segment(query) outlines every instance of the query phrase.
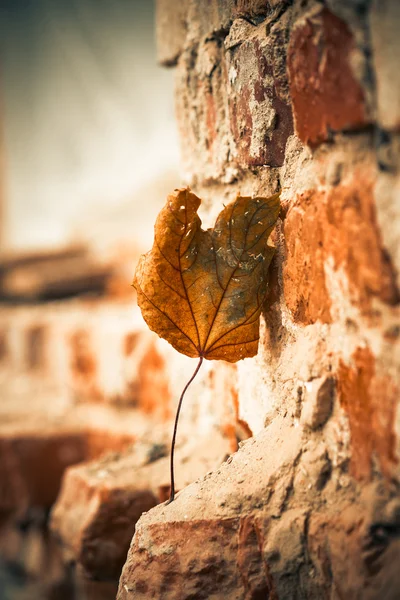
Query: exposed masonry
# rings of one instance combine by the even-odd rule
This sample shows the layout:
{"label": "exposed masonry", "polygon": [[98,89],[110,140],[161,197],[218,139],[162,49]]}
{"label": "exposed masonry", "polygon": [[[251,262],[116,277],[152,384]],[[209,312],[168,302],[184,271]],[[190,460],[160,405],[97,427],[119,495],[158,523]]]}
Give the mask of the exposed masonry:
{"label": "exposed masonry", "polygon": [[[208,363],[186,399],[180,427],[177,467],[179,493],[173,505],[155,507],[139,519],[120,583],[119,598],[206,599],[398,599],[399,593],[400,326],[399,301],[400,241],[400,158],[399,3],[395,0],[329,0],[325,2],[266,0],[158,0],[159,61],[175,69],[177,117],[182,146],[182,180],[204,199],[201,215],[205,227],[212,224],[223,206],[237,195],[269,195],[281,189],[282,210],[274,236],[276,254],[270,269],[270,285],[261,324],[259,356],[236,364]],[[63,472],[67,469],[51,521],[67,552],[93,577],[118,578],[139,514],[168,498],[168,448],[174,404],[193,363],[146,330],[126,297],[123,301],[84,300],[3,310],[0,319],[0,382],[4,398],[0,407],[1,512],[18,515],[31,506],[49,507],[57,496]],[[237,452],[237,439],[250,437]],[[91,463],[69,467],[88,458]],[[115,453],[98,458],[106,449]]]}
{"label": "exposed masonry", "polygon": [[[400,440],[400,300],[398,274],[400,270],[400,90],[398,69],[400,13],[397,0],[312,1],[188,0],[177,3],[158,1],[159,61],[176,69],[176,115],[181,137],[183,179],[205,200],[204,221],[211,224],[223,205],[237,194],[271,194],[281,188],[282,212],[273,242],[277,246],[262,326],[260,350],[256,359],[237,363],[236,414],[255,436],[219,468],[182,491],[172,505],[156,507],[139,520],[121,579],[118,598],[208,599],[311,598],[397,598],[399,594],[400,522],[399,476]],[[212,366],[215,377],[226,368],[221,363]]]}

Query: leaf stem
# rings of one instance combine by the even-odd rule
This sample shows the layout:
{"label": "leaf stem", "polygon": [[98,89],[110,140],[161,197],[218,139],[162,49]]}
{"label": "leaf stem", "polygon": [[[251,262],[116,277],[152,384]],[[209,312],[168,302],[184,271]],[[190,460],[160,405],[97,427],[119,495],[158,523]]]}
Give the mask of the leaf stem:
{"label": "leaf stem", "polygon": [[203,356],[201,356],[198,363],[196,368],[193,374],[185,386],[180,397],[177,410],[175,419],[173,435],[171,444],[170,459],[170,474],[171,482],[170,493],[170,497],[167,504],[171,503],[175,497],[175,491],[174,468],[174,453],[178,422],[182,404],[184,396],[188,388],[196,376],[202,364],[203,360]]}

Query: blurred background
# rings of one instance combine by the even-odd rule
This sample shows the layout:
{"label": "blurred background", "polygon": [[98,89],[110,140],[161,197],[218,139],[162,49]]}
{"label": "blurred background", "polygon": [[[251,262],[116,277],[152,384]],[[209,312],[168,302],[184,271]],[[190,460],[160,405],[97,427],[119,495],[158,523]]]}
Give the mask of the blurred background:
{"label": "blurred background", "polygon": [[[100,584],[86,579],[78,581],[49,534],[49,514],[57,498],[65,470],[71,465],[120,450],[171,415],[167,406],[170,396],[162,354],[141,321],[130,284],[139,253],[151,246],[154,220],[168,193],[179,185],[177,136],[173,103],[173,72],[157,66],[154,36],[154,1],[148,0],[0,0],[0,600],[93,599],[114,598],[120,566],[132,531],[128,530],[111,581]],[[156,408],[162,397],[165,405]]]}
{"label": "blurred background", "polygon": [[173,105],[173,73],[157,66],[154,33],[154,1],[148,0],[2,0],[0,7],[0,134],[1,164],[0,205],[0,298],[15,301],[64,297],[83,292],[102,292],[114,273],[122,274],[122,291],[139,251],[151,245],[154,221],[167,192],[178,185],[178,148]]}
{"label": "blurred background", "polygon": [[130,238],[139,237],[157,209],[153,205],[152,189],[158,180],[176,178],[178,157],[176,132],[173,113],[172,72],[157,66],[154,37],[154,4],[152,0],[3,0],[0,4],[0,89],[3,144],[3,245],[9,248],[41,248],[64,244],[76,238],[91,238],[103,222],[118,221],[121,212],[120,224],[125,225],[127,216],[134,217],[129,224]]}

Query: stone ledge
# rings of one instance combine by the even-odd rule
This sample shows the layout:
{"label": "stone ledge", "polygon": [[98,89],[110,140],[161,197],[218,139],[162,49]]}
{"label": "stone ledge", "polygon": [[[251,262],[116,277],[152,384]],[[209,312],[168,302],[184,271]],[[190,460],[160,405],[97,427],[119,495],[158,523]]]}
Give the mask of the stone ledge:
{"label": "stone ledge", "polygon": [[[266,593],[269,583],[261,568],[259,573],[248,574],[249,565],[260,568],[260,553],[257,540],[257,526],[252,524],[251,514],[270,500],[271,505],[278,514],[290,488],[293,476],[292,465],[300,450],[301,433],[299,429],[282,427],[284,423],[279,419],[259,436],[244,443],[243,447],[216,470],[183,490],[172,504],[159,506],[139,519],[120,581],[118,600],[147,598],[150,590],[153,596],[168,600],[196,598],[244,598],[245,589]],[[272,484],[280,472],[282,477],[278,485]],[[244,539],[246,549],[241,547]],[[240,547],[242,554],[239,558]]]}
{"label": "stone ledge", "polygon": [[[169,456],[153,461],[152,454],[155,442],[139,442],[127,452],[70,468],[66,473],[60,495],[52,512],[51,527],[61,540],[67,557],[77,561],[85,570],[86,574],[97,579],[117,579],[123,566],[136,523],[142,513],[169,497]],[[225,460],[231,449],[229,440],[215,430],[210,438],[190,442],[185,435],[180,435],[180,443],[177,449],[175,467],[177,491],[182,489],[209,470],[215,468]],[[160,431],[152,439],[158,441],[158,447],[164,446],[167,455],[170,447],[165,444],[166,431]]]}
{"label": "stone ledge", "polygon": [[[310,460],[310,449],[302,456],[303,433],[300,428],[291,426],[288,419],[277,418],[275,422],[262,433],[248,442],[216,471],[182,491],[173,504],[156,507],[139,519],[119,585],[118,600],[145,600],[150,596],[167,600],[218,600],[222,597],[232,600],[294,598],[302,600],[320,600],[332,597],[333,590],[340,590],[341,596],[354,599],[397,598],[399,577],[393,572],[393,566],[400,558],[400,545],[397,535],[390,534],[400,526],[398,491],[389,485],[359,487],[350,479],[342,490],[338,484],[339,472],[320,477],[326,466],[322,453],[315,451],[315,460]],[[380,522],[382,529],[382,540],[377,533]]]}

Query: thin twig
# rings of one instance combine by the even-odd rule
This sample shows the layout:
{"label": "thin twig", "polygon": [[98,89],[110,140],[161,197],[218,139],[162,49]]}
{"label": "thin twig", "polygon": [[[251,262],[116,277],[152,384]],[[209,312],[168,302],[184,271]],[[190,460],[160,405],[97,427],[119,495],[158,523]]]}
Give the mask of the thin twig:
{"label": "thin twig", "polygon": [[171,503],[175,497],[175,491],[174,468],[174,453],[178,421],[183,399],[186,392],[188,388],[196,376],[201,366],[203,361],[202,355],[199,360],[198,364],[192,376],[185,386],[179,400],[178,406],[175,419],[173,435],[171,444],[170,461],[170,474],[171,480],[170,497],[167,504]]}

